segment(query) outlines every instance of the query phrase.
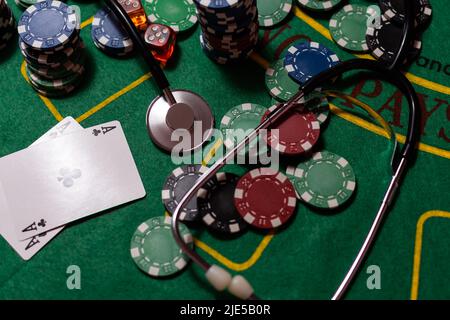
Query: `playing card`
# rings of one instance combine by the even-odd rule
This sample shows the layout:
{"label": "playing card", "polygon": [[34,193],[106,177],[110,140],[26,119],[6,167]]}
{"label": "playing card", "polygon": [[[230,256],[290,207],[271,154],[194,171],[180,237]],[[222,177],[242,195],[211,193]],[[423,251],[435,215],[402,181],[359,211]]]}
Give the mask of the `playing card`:
{"label": "playing card", "polygon": [[[33,256],[63,229],[63,227],[57,228],[22,241],[18,240],[15,233],[14,224],[9,212],[3,192],[3,187],[0,181],[0,232],[5,239],[10,245],[24,260],[28,260]],[[83,129],[81,125],[71,117],[67,117],[60,122],[37,140],[30,146],[32,146],[58,137],[62,135],[78,131]]]}
{"label": "playing card", "polygon": [[133,158],[119,121],[115,121],[56,138],[49,142],[43,143],[0,159],[0,176],[8,206],[15,224],[15,231],[19,240],[26,239],[76,220],[140,198],[145,197],[145,191]]}

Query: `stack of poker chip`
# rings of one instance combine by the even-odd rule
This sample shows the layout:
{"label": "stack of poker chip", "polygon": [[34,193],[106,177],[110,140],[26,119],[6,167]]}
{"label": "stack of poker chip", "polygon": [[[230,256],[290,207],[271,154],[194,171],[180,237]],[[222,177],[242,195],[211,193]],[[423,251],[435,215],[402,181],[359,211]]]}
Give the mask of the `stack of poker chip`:
{"label": "stack of poker chip", "polygon": [[113,57],[122,57],[130,55],[133,51],[133,42],[109,8],[106,7],[99,10],[95,15],[92,24],[91,36],[95,46],[103,52]]}
{"label": "stack of poker chip", "polygon": [[0,0],[0,50],[5,49],[9,41],[13,36],[15,32],[15,20],[13,15],[5,0]]}
{"label": "stack of poker chip", "polygon": [[200,42],[203,49],[207,56],[217,63],[224,64],[231,62],[235,62],[246,58],[252,53],[258,41],[258,31],[259,27],[258,20],[258,12],[256,4],[256,0],[194,0],[196,7],[202,31],[200,38]]}
{"label": "stack of poker chip", "polygon": [[20,8],[25,9],[26,9],[30,6],[35,4],[40,1],[43,1],[41,0],[15,0],[16,5]]}
{"label": "stack of poker chip", "polygon": [[80,36],[79,19],[74,9],[59,1],[46,0],[30,6],[22,15],[18,24],[19,40],[19,46],[26,63],[26,70],[29,82],[34,89],[40,94],[51,97],[62,97],[74,91],[79,85],[84,74],[85,50]]}
{"label": "stack of poker chip", "polygon": [[[403,26],[406,16],[406,9],[403,1],[395,0],[379,0],[382,15],[378,22],[367,28],[366,37],[367,44],[371,54],[379,61],[387,65],[391,65],[395,60],[399,47],[399,43],[402,37],[403,31]],[[412,4],[414,20],[414,32],[411,42],[406,44],[408,49],[402,61],[398,61],[404,66],[408,66],[419,57],[422,46],[422,33],[430,24],[432,16],[432,8],[429,0],[411,0]]]}

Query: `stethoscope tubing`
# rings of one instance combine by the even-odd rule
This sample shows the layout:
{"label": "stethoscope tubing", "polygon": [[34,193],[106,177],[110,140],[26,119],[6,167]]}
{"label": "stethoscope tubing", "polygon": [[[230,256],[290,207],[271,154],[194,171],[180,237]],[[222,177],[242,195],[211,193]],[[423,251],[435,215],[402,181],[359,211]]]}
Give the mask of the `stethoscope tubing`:
{"label": "stethoscope tubing", "polygon": [[375,61],[364,59],[353,59],[336,65],[314,77],[305,84],[291,100],[281,105],[273,112],[241,142],[215,163],[202,175],[180,201],[172,216],[172,232],[177,243],[184,252],[198,265],[206,272],[212,266],[185,243],[179,232],[179,217],[182,210],[186,205],[197,193],[199,189],[234,157],[241,150],[258,136],[261,130],[268,129],[293,108],[306,95],[310,93],[315,89],[349,71],[362,70],[375,72],[386,78],[398,88],[399,88],[406,97],[409,106],[408,129],[404,146],[397,158],[393,163],[393,175],[374,220],[360,249],[350,268],[332,299],[339,299],[343,297],[371,248],[381,225],[388,211],[389,206],[397,190],[402,177],[406,171],[408,162],[414,157],[419,136],[419,101],[416,93],[411,84],[401,72],[395,69],[389,69]]}

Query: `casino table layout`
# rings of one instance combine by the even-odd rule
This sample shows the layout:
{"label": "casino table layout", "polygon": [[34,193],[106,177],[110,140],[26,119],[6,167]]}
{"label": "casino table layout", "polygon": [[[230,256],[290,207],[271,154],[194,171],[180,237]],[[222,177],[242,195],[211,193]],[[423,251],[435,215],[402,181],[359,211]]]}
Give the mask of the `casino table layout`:
{"label": "casino table layout", "polygon": [[[0,56],[1,115],[0,120],[0,156],[24,149],[64,117],[72,116],[85,128],[113,120],[121,122],[147,193],[145,198],[77,222],[68,227],[29,261],[23,261],[4,240],[0,240],[0,299],[222,299],[230,296],[212,290],[198,267],[192,264],[176,276],[165,279],[155,279],[139,271],[130,255],[130,239],[139,224],[152,217],[165,215],[165,210],[161,198],[161,189],[166,178],[176,166],[170,156],[153,144],[148,135],[145,119],[148,105],[159,93],[145,63],[139,55],[124,59],[113,59],[95,48],[90,36],[92,17],[101,6],[101,2],[68,0],[68,4],[80,6],[82,19],[82,34],[88,55],[85,82],[75,93],[64,98],[50,99],[38,95],[25,81],[23,59],[15,38]],[[346,273],[370,226],[389,180],[389,142],[380,126],[364,116],[350,102],[336,98],[330,100],[331,115],[317,147],[340,154],[350,162],[356,174],[357,189],[350,202],[339,210],[319,211],[299,201],[294,217],[287,227],[276,231],[262,232],[250,230],[238,238],[217,237],[202,226],[192,227],[196,251],[210,262],[228,268],[234,274],[242,272],[262,299],[329,299]],[[433,0],[433,22],[423,36],[423,48],[420,58],[408,69],[407,75],[419,95],[422,113],[421,138],[417,159],[405,179],[374,246],[346,297],[350,299],[450,299],[450,174],[450,62],[446,53],[450,51],[447,1]],[[206,99],[214,112],[216,127],[229,108],[249,101],[268,107],[272,104],[264,82],[265,69],[285,53],[290,44],[300,40],[314,40],[335,51],[342,60],[353,59],[355,55],[338,47],[331,38],[328,27],[329,15],[312,13],[295,6],[288,19],[278,26],[259,30],[260,46],[244,63],[237,65],[217,65],[203,53],[199,41],[199,26],[178,36],[175,55],[164,69],[173,87],[192,90]],[[406,101],[394,87],[383,81],[359,74],[337,81],[336,88],[366,103],[381,114],[395,130],[400,144],[405,140],[407,109]],[[69,266],[74,265],[81,269],[81,289],[69,290],[66,284]],[[374,270],[379,271],[380,288],[369,289]],[[228,169],[242,175],[250,169],[244,166],[233,166]],[[10,0],[16,20],[22,11]],[[374,1],[358,0],[349,3],[374,4]]]}

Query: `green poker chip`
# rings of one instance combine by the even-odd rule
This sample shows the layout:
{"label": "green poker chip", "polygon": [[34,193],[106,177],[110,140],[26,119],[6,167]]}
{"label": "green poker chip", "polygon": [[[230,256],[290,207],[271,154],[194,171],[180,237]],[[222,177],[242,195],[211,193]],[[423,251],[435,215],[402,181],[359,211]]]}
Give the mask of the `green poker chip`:
{"label": "green poker chip", "polygon": [[268,27],[273,26],[283,21],[288,15],[291,11],[292,7],[292,0],[257,0],[258,16],[258,20],[260,26]]}
{"label": "green poker chip", "polygon": [[[231,108],[221,119],[220,128],[223,136],[224,144],[227,149],[231,149],[239,143],[259,125],[264,115],[268,109],[258,104],[246,103]],[[261,143],[259,139],[255,139],[251,142],[248,150],[253,151],[258,148],[258,154],[267,151],[267,147],[265,143]],[[247,152],[244,149],[240,154]]]}
{"label": "green poker chip", "polygon": [[328,11],[333,9],[343,1],[341,0],[297,0],[300,6],[304,7],[304,8],[316,11]]}
{"label": "green poker chip", "polygon": [[179,32],[187,30],[193,27],[197,23],[198,19],[196,13],[196,9],[193,0],[145,0],[144,6],[148,15],[148,19],[153,23],[159,23],[171,27],[175,32]]}
{"label": "green poker chip", "polygon": [[335,208],[340,206],[350,199],[356,187],[356,178],[353,170],[347,160],[340,156],[328,151],[323,151],[314,153],[310,160],[301,163],[296,167],[290,166],[286,169],[286,173],[293,183],[300,199],[315,207],[322,208]]}
{"label": "green poker chip", "polygon": [[266,70],[265,79],[266,86],[271,96],[277,98],[278,100],[285,101],[289,100],[299,89],[299,85],[289,76],[287,71],[284,66],[284,58],[276,61],[273,65]]}
{"label": "green poker chip", "polygon": [[[158,277],[163,277],[172,275],[184,269],[187,265],[188,261],[188,257],[180,248],[173,237],[171,227],[171,217],[160,216],[152,218],[140,224],[132,237],[130,247],[130,253],[132,258],[136,264],[142,271],[151,276]],[[193,240],[192,235],[186,226],[180,223],[179,228],[181,236],[188,245],[193,249]]]}
{"label": "green poker chip", "polygon": [[[298,91],[300,87],[289,75],[284,65],[284,59],[280,59],[273,63],[270,67],[266,69],[265,80],[266,87],[272,97],[279,101],[285,102],[292,98]],[[317,88],[311,94],[307,95],[305,100],[308,101],[314,98],[320,97],[321,88]]]}
{"label": "green poker chip", "polygon": [[369,25],[377,14],[377,13],[373,6],[368,7],[363,5],[349,5],[351,4],[345,6],[339,11],[333,15],[329,22],[329,26],[330,32],[335,42],[342,48],[356,52],[365,52],[369,50],[366,40],[366,33]]}

